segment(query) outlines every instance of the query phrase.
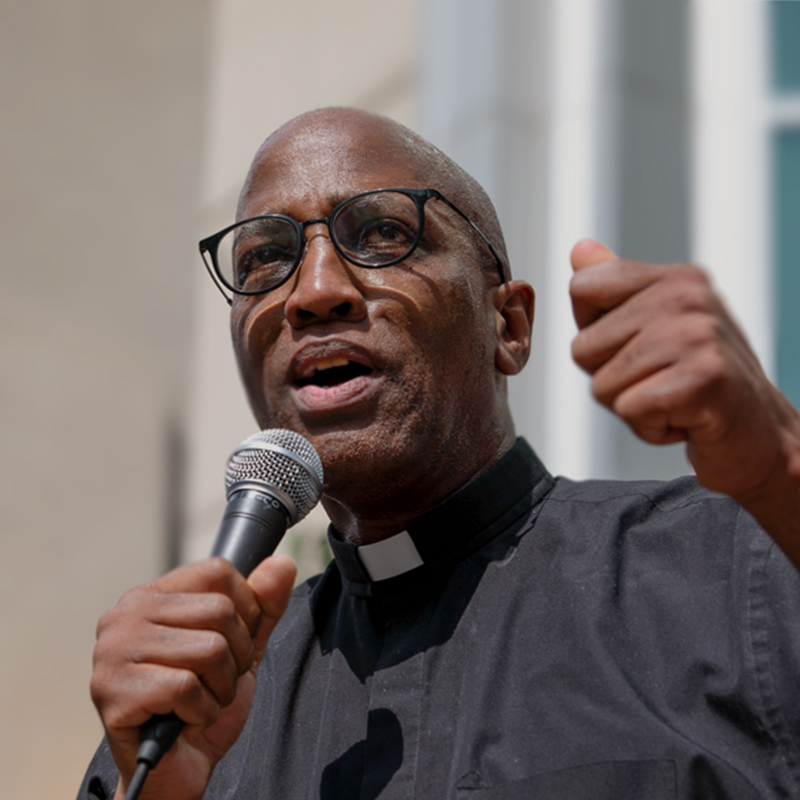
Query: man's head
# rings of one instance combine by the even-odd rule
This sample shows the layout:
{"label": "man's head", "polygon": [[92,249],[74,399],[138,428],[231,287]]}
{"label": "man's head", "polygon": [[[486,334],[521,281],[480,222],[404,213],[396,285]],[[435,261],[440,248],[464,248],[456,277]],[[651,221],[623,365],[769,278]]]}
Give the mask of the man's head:
{"label": "man's head", "polygon": [[[348,527],[352,518],[402,506],[413,516],[449,494],[495,460],[513,441],[513,427],[505,398],[505,377],[520,370],[527,359],[533,298],[531,288],[519,281],[501,283],[494,257],[469,224],[439,198],[425,203],[423,236],[417,249],[401,263],[377,269],[355,266],[334,250],[325,223],[307,225],[302,262],[286,283],[262,295],[234,297],[231,322],[235,350],[253,410],[261,427],[288,427],[305,435],[318,449],[326,469],[325,505],[339,527]],[[503,238],[491,202],[477,183],[437,149],[407,129],[387,119],[355,110],[327,109],[296,117],[269,137],[257,153],[239,200],[238,219],[277,212],[301,222],[327,217],[338,203],[360,192],[382,188],[434,188],[462,210],[489,239],[505,261]]]}

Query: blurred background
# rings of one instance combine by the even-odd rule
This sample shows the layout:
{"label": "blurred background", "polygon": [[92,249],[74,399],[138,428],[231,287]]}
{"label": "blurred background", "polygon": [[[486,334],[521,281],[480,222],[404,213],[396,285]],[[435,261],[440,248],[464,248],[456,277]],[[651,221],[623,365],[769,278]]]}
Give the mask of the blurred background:
{"label": "blurred background", "polygon": [[[350,105],[383,113],[420,131],[474,174],[491,194],[506,230],[514,271],[538,289],[534,358],[511,388],[515,419],[553,472],[578,477],[667,477],[689,471],[681,447],[655,449],[639,443],[590,399],[587,381],[569,361],[574,326],[567,298],[570,245],[583,236],[598,236],[627,257],[665,261],[694,260],[707,267],[773,378],[800,403],[800,1],[704,0],[665,3],[661,0],[301,0],[285,4],[267,0],[2,0],[0,25],[2,290],[0,294],[0,398],[2,402],[0,638],[0,797],[73,797],[102,732],[87,692],[96,619],[124,590],[207,553],[224,505],[223,472],[229,451],[254,429],[235,370],[227,330],[227,307],[202,269],[196,241],[233,221],[236,195],[255,149],[270,131],[298,113],[324,105]],[[316,512],[284,540],[306,575],[324,565],[324,513]]]}

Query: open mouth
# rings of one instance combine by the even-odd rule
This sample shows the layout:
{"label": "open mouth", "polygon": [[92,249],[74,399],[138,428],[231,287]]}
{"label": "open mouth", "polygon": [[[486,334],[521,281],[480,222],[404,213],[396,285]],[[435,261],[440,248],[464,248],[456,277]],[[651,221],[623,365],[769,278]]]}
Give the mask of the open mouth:
{"label": "open mouth", "polygon": [[373,369],[363,364],[342,358],[318,361],[311,372],[296,380],[296,385],[301,388],[306,386],[329,387],[339,386],[358,377],[369,375],[373,373]]}

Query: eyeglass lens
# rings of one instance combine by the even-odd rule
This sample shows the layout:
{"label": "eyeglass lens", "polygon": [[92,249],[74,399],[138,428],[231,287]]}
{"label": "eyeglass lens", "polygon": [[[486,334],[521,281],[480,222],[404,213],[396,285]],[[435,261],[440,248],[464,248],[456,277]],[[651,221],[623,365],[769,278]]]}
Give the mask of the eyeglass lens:
{"label": "eyeglass lens", "polygon": [[[348,260],[365,267],[379,267],[400,261],[412,252],[417,243],[420,223],[420,212],[413,198],[398,192],[378,192],[352,198],[339,208],[331,222],[331,235],[341,251]],[[234,289],[247,292],[266,291],[279,285],[291,274],[304,246],[301,227],[285,217],[267,216],[243,223],[227,233],[219,242],[217,253],[218,264],[224,280]]]}

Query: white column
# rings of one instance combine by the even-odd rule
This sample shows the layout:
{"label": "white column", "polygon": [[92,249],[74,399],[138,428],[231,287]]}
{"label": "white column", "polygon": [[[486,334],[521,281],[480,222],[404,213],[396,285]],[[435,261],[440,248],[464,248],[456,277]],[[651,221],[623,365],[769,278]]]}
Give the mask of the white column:
{"label": "white column", "polygon": [[588,236],[602,237],[597,206],[599,192],[597,159],[604,111],[601,101],[600,45],[602,0],[559,0],[554,4],[552,98],[550,113],[550,169],[549,180],[550,224],[547,253],[546,305],[541,312],[543,325],[540,329],[546,340],[545,370],[544,437],[540,449],[550,471],[581,479],[596,474],[596,463],[603,445],[604,421],[590,394],[588,378],[573,363],[570,356],[570,344],[576,330],[568,297],[568,286],[571,273],[568,257],[571,248],[578,239]]}
{"label": "white column", "polygon": [[563,0],[533,3],[522,0],[428,0],[423,6],[423,54],[420,81],[421,131],[478,179],[493,199],[505,232],[514,275],[530,281],[538,293],[532,359],[523,374],[510,381],[510,400],[519,433],[526,435],[552,469],[584,477],[591,471],[594,412],[586,380],[571,362],[569,344],[575,329],[566,289],[570,275],[569,250],[578,237],[598,234],[595,216],[596,178],[598,17],[601,0]]}
{"label": "white column", "polygon": [[733,3],[722,0],[696,0],[692,3],[694,80],[692,89],[695,112],[693,138],[693,213],[692,258],[710,270],[717,286],[744,329],[769,374],[774,374],[771,267],[769,248],[769,109],[768,105],[766,3],[747,2]]}

